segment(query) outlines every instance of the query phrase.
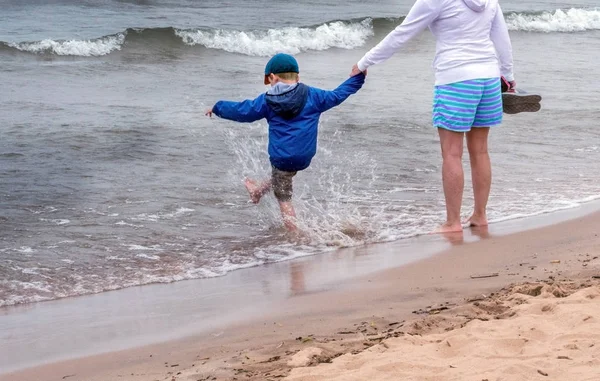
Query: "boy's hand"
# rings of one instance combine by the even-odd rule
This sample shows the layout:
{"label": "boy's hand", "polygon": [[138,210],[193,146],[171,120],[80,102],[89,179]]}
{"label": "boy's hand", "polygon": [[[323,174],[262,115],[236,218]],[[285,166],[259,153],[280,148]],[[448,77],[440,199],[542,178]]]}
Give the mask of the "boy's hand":
{"label": "boy's hand", "polygon": [[212,108],[208,109],[205,113],[205,116],[212,117],[213,113]]}
{"label": "boy's hand", "polygon": [[[356,63],[352,68],[350,75],[352,77],[357,75],[361,73],[360,69],[358,67]],[[366,76],[367,74],[367,70],[363,71],[365,72],[361,72]]]}

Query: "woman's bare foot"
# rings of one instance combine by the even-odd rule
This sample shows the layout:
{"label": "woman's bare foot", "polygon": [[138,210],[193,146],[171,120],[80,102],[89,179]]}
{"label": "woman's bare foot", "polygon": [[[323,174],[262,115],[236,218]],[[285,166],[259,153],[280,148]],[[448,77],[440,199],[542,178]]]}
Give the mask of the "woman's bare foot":
{"label": "woman's bare foot", "polygon": [[471,227],[480,227],[487,226],[488,224],[487,217],[485,216],[481,216],[473,214],[471,217],[466,220],[464,224],[465,224]]}
{"label": "woman's bare foot", "polygon": [[462,229],[461,231],[457,231],[440,233],[439,235],[443,236],[451,245],[455,246],[462,245],[464,242],[464,235]]}
{"label": "woman's bare foot", "polygon": [[487,225],[485,226],[471,226],[470,229],[473,235],[478,237],[481,239],[486,239],[491,237],[488,226]]}
{"label": "woman's bare foot", "polygon": [[461,232],[463,231],[463,227],[460,223],[454,224],[445,223],[439,227],[434,231],[433,230],[432,234],[441,234],[450,233]]}
{"label": "woman's bare foot", "polygon": [[251,200],[254,204],[258,204],[260,201],[262,195],[261,195],[259,187],[256,181],[247,178],[244,180],[244,184],[249,194]]}

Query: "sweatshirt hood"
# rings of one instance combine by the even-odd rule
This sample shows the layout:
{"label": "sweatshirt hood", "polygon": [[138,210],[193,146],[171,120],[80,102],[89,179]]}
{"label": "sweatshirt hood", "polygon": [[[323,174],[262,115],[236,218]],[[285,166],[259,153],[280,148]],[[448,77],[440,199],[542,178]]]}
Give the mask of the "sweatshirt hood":
{"label": "sweatshirt hood", "polygon": [[463,0],[464,3],[472,10],[476,12],[483,12],[486,8],[488,4],[489,0]]}
{"label": "sweatshirt hood", "polygon": [[301,83],[289,85],[289,84],[278,83],[269,90],[266,95],[266,103],[276,114],[287,120],[295,118],[305,107],[308,97],[308,87]]}

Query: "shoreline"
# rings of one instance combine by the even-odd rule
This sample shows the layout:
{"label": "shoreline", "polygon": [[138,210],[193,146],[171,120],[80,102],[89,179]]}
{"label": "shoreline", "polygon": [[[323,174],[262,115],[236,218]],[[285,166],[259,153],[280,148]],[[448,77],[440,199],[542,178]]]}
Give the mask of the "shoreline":
{"label": "shoreline", "polygon": [[[578,206],[572,206],[541,212],[537,214],[517,215],[490,221],[490,226],[494,235],[505,235],[517,232],[535,229],[546,226],[567,221],[585,215],[600,211],[600,196],[573,202]],[[33,305],[56,302],[78,298],[90,297],[106,293],[120,292],[132,288],[152,286],[169,285],[180,282],[201,281],[229,276],[233,272],[250,270],[258,267],[271,266],[281,263],[305,260],[312,257],[331,255],[330,251],[304,255],[278,261],[249,265],[231,270],[221,275],[201,278],[188,278],[167,282],[157,282],[145,283],[100,291],[54,298],[0,305],[0,315],[10,313],[10,309],[15,310]],[[412,245],[431,244],[432,241],[436,241],[435,234],[420,233],[411,236],[385,241],[364,243],[354,246],[342,246],[335,248],[333,252],[338,251],[359,250],[366,247],[375,247],[379,245]],[[469,227],[464,226],[465,242],[475,242],[478,238],[474,235],[469,233]],[[445,250],[442,248],[435,251]]]}
{"label": "shoreline", "polygon": [[[292,336],[327,335],[351,321],[356,321],[367,312],[394,312],[398,319],[412,316],[412,312],[435,302],[441,297],[449,303],[460,304],[466,293],[477,291],[486,292],[519,281],[540,278],[547,273],[536,268],[527,271],[527,278],[513,275],[523,269],[499,270],[502,266],[493,258],[482,259],[472,253],[482,246],[485,250],[498,251],[497,244],[513,251],[511,256],[524,257],[524,248],[511,245],[511,237],[517,237],[530,247],[540,243],[527,237],[532,235],[560,241],[566,239],[560,227],[583,235],[590,224],[582,224],[581,220],[600,221],[600,214],[587,205],[565,213],[539,216],[536,229],[510,233],[516,224],[499,224],[490,226],[490,238],[485,239],[467,231],[464,238],[465,245],[455,241],[453,245],[435,237],[411,240],[420,242],[379,244],[367,247],[339,250],[327,256],[309,257],[256,268],[241,270],[216,279],[221,279],[209,293],[213,300],[198,297],[206,287],[205,279],[127,289],[98,295],[111,295],[107,298],[94,295],[42,303],[31,308],[18,308],[23,316],[37,317],[38,332],[48,332],[53,329],[50,321],[42,321],[51,304],[62,311],[68,331],[56,326],[53,345],[58,346],[57,340],[79,341],[74,350],[79,356],[48,359],[45,365],[25,360],[17,349],[5,347],[10,355],[6,358],[14,364],[20,361],[22,365],[0,375],[1,380],[25,380],[39,372],[62,379],[66,369],[78,369],[85,364],[118,363],[124,358],[137,359],[143,368],[152,367],[159,355],[139,357],[141,353],[160,353],[169,347],[171,353],[179,351],[181,358],[202,342],[209,348],[224,347],[241,349],[246,342],[259,346],[271,342],[284,342]],[[130,321],[133,325],[146,326],[137,337],[127,330],[128,323],[121,310],[112,314],[94,314],[92,299],[98,299],[99,304],[118,301],[120,306],[149,295],[154,294],[153,303],[164,303],[169,313],[158,311],[156,318],[162,325],[146,321]],[[448,255],[462,261],[471,256],[478,264],[467,270],[484,272],[498,269],[499,276],[475,280],[468,278],[465,269],[456,268],[456,263],[448,261]],[[217,297],[219,293],[228,297],[229,312],[217,311],[191,312],[184,306],[202,303],[207,310],[224,302]],[[102,348],[102,320],[116,319],[115,325],[107,331],[122,337]],[[29,356],[34,358],[39,339],[33,338],[32,332],[19,339],[31,348]],[[257,334],[266,326],[265,321],[273,321],[273,332]],[[82,323],[91,314],[99,320],[96,326]],[[71,318],[72,309],[63,310],[70,305],[81,314],[81,320]],[[398,280],[398,274],[410,275],[414,283]],[[183,291],[197,295],[191,299],[175,295]],[[115,344],[126,344],[131,348],[115,351]],[[576,218],[563,222],[556,222],[565,214]],[[95,353],[80,351],[76,348],[94,347]],[[1,320],[12,315],[0,309]],[[170,328],[171,333],[161,336],[156,333]],[[14,335],[24,328],[13,324]],[[292,332],[284,334],[280,331],[293,327]],[[541,254],[529,262],[540,262]],[[264,276],[270,276],[268,285],[264,284]],[[423,277],[414,279],[414,270]],[[148,310],[143,308],[137,313],[148,314]],[[370,293],[383,293],[375,299]],[[252,308],[240,308],[250,303]],[[239,286],[245,287],[241,296]],[[537,223],[531,218],[529,225]],[[230,298],[237,293],[238,299]],[[86,379],[95,379],[89,374]],[[578,242],[570,240],[572,246]]]}
{"label": "shoreline", "polygon": [[[490,221],[489,225],[494,235],[505,235],[523,231],[535,229],[563,222],[600,211],[600,196],[576,202],[577,206],[561,208],[536,214],[517,215]],[[245,271],[264,266],[271,266],[286,262],[301,261],[313,257],[333,254],[327,251],[284,259],[278,261],[264,263],[237,268],[220,275],[201,278],[188,278],[167,282],[157,282],[145,283],[100,291],[54,298],[0,305],[0,315],[10,313],[21,308],[26,308],[32,305],[57,302],[70,299],[90,297],[106,293],[121,292],[128,289],[142,287],[168,285],[181,282],[200,281],[230,276],[232,272]],[[346,251],[381,245],[390,245],[431,244],[432,241],[436,241],[436,234],[419,233],[412,236],[385,241],[364,243],[356,246],[341,246],[332,251]],[[464,243],[473,242],[477,240],[476,234],[470,234],[468,226],[464,226],[465,238]],[[545,219],[550,216],[550,220]]]}

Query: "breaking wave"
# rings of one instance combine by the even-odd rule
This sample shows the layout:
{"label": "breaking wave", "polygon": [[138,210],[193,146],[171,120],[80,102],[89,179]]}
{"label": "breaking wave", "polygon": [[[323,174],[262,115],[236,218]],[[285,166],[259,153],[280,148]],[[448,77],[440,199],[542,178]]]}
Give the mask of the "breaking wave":
{"label": "breaking wave", "polygon": [[366,19],[360,22],[346,22],[340,21],[323,24],[315,28],[307,27],[292,27],[251,32],[227,30],[197,30],[193,31],[183,30],[177,30],[176,34],[188,45],[201,45],[208,48],[219,49],[229,52],[255,56],[268,56],[280,52],[295,54],[309,50],[326,50],[332,48],[352,49],[364,45],[368,38],[373,36],[373,27],[371,19]]}
{"label": "breaking wave", "polygon": [[507,24],[510,30],[518,31],[541,32],[551,33],[552,32],[579,32],[591,30],[600,30],[600,10],[595,9],[591,10],[573,8],[568,10],[557,10],[553,12],[546,12],[539,14],[524,14],[518,13],[507,15]]}
{"label": "breaking wave", "polygon": [[118,34],[91,40],[74,40],[58,41],[47,39],[35,42],[7,43],[3,43],[8,47],[16,49],[20,51],[39,54],[53,54],[61,56],[81,56],[85,57],[94,56],[103,56],[109,54],[114,51],[122,48],[126,36],[125,33],[118,33]]}
{"label": "breaking wave", "polygon": [[[48,39],[30,42],[0,42],[0,50],[14,50],[27,53],[64,56],[79,56],[84,57],[103,56],[143,44],[142,50],[154,45],[184,48],[197,47],[219,50],[251,56],[269,56],[278,52],[295,54],[307,51],[320,51],[334,48],[347,49],[354,49],[365,45],[369,38],[387,33],[402,22],[402,18],[370,18],[329,22],[314,26],[277,28],[265,30],[240,30],[201,28],[196,29],[158,28],[130,28],[122,32],[94,39],[82,40],[56,40]],[[544,32],[548,33],[567,32],[580,32],[592,30],[600,30],[600,9],[573,9],[539,13],[507,13],[506,18],[509,29],[513,31]]]}

